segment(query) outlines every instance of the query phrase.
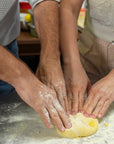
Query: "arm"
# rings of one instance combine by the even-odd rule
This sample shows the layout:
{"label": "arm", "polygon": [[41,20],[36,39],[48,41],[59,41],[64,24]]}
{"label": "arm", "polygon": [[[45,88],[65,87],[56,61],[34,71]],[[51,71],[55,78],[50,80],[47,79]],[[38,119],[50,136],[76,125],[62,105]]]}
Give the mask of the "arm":
{"label": "arm", "polygon": [[72,61],[76,62],[80,64],[80,59],[77,43],[78,30],[77,29],[77,22],[81,6],[84,0],[62,0],[60,8],[60,33],[61,47],[63,59],[63,62],[67,64],[68,63]]}
{"label": "arm", "polygon": [[68,118],[65,113],[65,112],[59,103],[57,99],[56,94],[54,91],[47,87],[38,80],[35,76],[28,68],[25,64],[14,56],[4,48],[1,45],[0,48],[0,79],[7,82],[13,86],[21,98],[37,112],[39,113],[43,121],[48,128],[51,128],[52,126],[50,120],[50,116],[59,130],[64,131],[65,129],[61,120],[62,119],[65,125],[66,125],[69,123]]}
{"label": "arm", "polygon": [[88,78],[84,70],[80,61],[80,59],[77,42],[77,33],[78,35],[77,26],[77,21],[81,6],[83,2],[83,0],[62,0],[60,8],[60,31],[61,49],[63,58],[64,74],[65,79],[66,83],[67,92],[69,104],[69,112],[73,113],[71,114],[75,114],[79,111],[77,110],[81,110],[84,102],[84,98],[86,89],[90,86],[90,83]]}
{"label": "arm", "polygon": [[37,32],[40,38],[41,46],[41,50],[40,61],[36,74],[41,81],[49,87],[55,90],[59,101],[64,108],[65,108],[66,99],[66,95],[65,82],[64,80],[60,62],[60,58],[59,41],[59,11],[58,4],[57,2],[53,0],[50,1],[46,0],[48,1],[44,1],[35,6],[33,10],[34,14],[34,18]]}
{"label": "arm", "polygon": [[49,60],[47,59],[55,60],[59,61],[60,59],[59,41],[59,31],[58,22],[59,24],[58,17],[59,13],[58,9],[58,3],[55,1],[49,1],[47,0],[42,2],[37,5],[36,6],[33,10],[35,23],[36,29],[40,39],[41,45],[41,51],[40,60],[42,61]]}

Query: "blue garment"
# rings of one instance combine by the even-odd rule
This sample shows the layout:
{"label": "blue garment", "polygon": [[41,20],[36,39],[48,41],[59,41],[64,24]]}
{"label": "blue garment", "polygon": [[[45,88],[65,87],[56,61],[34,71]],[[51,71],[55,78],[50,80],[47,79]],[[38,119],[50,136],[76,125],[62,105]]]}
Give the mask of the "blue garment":
{"label": "blue garment", "polygon": [[[9,84],[5,82],[0,80],[0,95],[5,95],[9,94],[16,91],[15,90],[10,84]],[[7,46],[6,47],[7,51],[8,50],[17,57],[19,57],[18,52],[18,47],[16,39],[15,41],[14,41]]]}

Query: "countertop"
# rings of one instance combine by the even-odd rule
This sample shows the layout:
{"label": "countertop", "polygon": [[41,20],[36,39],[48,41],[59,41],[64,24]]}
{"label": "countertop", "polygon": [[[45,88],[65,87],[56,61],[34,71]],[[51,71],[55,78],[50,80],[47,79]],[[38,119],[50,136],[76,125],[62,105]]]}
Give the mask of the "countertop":
{"label": "countertop", "polygon": [[[89,144],[114,144],[114,103],[112,104],[106,114],[99,122],[100,122],[98,131],[93,135],[88,137],[75,139],[69,139],[60,137],[57,133],[55,128],[54,128],[50,130],[45,127],[38,114],[31,108],[27,105],[19,98],[17,94],[11,94],[13,95],[5,96],[0,96],[0,144]],[[106,128],[105,123],[109,124]]]}

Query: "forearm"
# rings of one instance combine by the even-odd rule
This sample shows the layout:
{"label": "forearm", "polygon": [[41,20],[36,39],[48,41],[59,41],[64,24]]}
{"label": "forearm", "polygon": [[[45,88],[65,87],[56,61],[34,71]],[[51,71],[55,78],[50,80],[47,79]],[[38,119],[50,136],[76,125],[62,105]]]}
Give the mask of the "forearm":
{"label": "forearm", "polygon": [[59,16],[58,3],[55,1],[43,1],[43,2],[38,4],[34,9],[34,16],[36,29],[38,34],[40,38],[41,46],[41,54],[40,58],[41,60],[46,59],[46,60],[51,59],[58,59],[60,58],[59,43],[59,22],[58,18]]}
{"label": "forearm", "polygon": [[2,80],[7,82],[13,86],[16,87],[21,81],[22,79],[24,82],[24,79],[28,79],[30,77],[28,76],[32,74],[32,73],[23,62],[22,62],[14,56],[7,50],[4,47],[0,46],[0,80]]}
{"label": "forearm", "polygon": [[77,63],[79,62],[80,63],[79,53],[77,43],[78,32],[77,27],[77,21],[80,8],[81,4],[80,4],[79,8],[75,7],[76,11],[73,11],[72,7],[70,5],[66,4],[66,1],[64,0],[61,2],[60,13],[60,37],[61,49],[63,58],[63,62],[66,63],[70,63],[68,62],[73,63],[71,62]]}

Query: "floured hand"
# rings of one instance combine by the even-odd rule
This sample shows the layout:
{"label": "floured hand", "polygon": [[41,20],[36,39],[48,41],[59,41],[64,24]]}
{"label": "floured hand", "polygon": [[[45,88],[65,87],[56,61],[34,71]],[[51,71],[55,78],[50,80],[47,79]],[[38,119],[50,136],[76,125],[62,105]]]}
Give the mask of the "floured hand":
{"label": "floured hand", "polygon": [[63,73],[62,71],[60,62],[56,60],[49,60],[45,59],[47,60],[42,62],[42,60],[41,60],[37,70],[36,74],[40,81],[42,82],[50,88],[54,90],[56,93],[58,99],[60,103],[64,109],[66,109],[68,108],[64,106],[68,105],[66,104],[67,102],[66,90],[65,86],[65,82],[63,77]]}
{"label": "floured hand", "polygon": [[17,86],[17,83],[15,87],[15,88],[20,97],[38,113],[41,117],[43,121],[48,128],[50,128],[52,127],[50,119],[52,119],[52,120],[57,127],[60,131],[64,131],[66,127],[67,128],[70,128],[71,126],[70,122],[67,115],[66,115],[65,111],[60,104],[57,98],[55,91],[51,89],[43,84],[32,74],[31,73],[28,75],[26,70],[26,75],[22,80],[21,78]]}

